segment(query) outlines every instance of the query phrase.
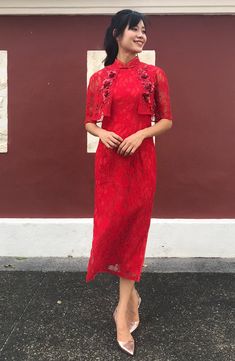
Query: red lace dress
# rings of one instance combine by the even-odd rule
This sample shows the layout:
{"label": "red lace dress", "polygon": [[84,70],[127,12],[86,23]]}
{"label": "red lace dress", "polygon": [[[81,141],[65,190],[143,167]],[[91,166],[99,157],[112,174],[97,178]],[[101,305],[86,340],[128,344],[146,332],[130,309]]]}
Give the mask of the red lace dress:
{"label": "red lace dress", "polygon": [[[95,181],[93,237],[86,277],[86,283],[94,278],[97,273],[106,272],[132,280],[139,281],[143,265],[156,185],[157,167],[155,147],[153,141],[153,136],[145,139],[136,151],[132,155],[124,156],[116,153],[116,149],[108,148],[99,140],[95,158]],[[102,128],[114,132],[123,138],[123,139],[141,129],[151,126],[151,117],[156,122],[163,118],[172,119],[167,78],[165,72],[159,67],[141,62],[138,55],[126,64],[116,58],[113,64],[105,67],[92,75],[90,79],[87,92],[86,112],[85,123],[102,121]]]}

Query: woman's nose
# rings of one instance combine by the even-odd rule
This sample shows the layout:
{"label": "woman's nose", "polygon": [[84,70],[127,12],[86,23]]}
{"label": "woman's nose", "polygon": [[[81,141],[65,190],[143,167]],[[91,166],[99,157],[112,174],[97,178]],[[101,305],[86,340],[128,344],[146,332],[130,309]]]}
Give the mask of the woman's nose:
{"label": "woman's nose", "polygon": [[139,38],[143,39],[143,35],[142,31],[138,31],[137,36]]}

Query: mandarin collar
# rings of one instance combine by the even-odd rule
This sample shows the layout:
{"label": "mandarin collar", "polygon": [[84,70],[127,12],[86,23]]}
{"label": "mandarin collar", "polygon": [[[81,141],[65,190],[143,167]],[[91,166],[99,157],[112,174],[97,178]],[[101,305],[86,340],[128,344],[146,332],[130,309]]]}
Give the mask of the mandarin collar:
{"label": "mandarin collar", "polygon": [[130,68],[138,66],[140,62],[138,55],[136,56],[132,59],[126,63],[125,63],[121,61],[117,58],[115,58],[115,60],[113,64],[115,67],[120,68]]}

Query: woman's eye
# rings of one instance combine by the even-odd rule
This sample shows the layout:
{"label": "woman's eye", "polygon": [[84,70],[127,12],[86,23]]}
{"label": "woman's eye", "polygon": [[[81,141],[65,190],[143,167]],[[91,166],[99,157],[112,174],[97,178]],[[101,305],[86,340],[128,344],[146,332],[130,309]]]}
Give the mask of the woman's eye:
{"label": "woman's eye", "polygon": [[[134,27],[130,29],[134,30],[138,30],[138,28]],[[146,30],[141,31],[145,34],[146,34]]]}

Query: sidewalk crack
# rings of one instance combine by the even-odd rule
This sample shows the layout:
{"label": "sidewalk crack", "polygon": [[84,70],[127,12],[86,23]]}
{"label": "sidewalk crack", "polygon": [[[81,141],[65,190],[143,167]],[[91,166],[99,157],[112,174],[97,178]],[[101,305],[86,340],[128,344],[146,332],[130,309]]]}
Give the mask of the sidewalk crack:
{"label": "sidewalk crack", "polygon": [[35,287],[35,289],[33,292],[31,297],[20,315],[14,322],[9,333],[6,338],[1,348],[0,349],[0,356],[5,347],[14,331],[16,327],[19,323],[26,312],[29,306],[32,302],[35,297],[40,290],[45,278],[46,278],[46,274],[44,274],[41,279],[37,284]]}

